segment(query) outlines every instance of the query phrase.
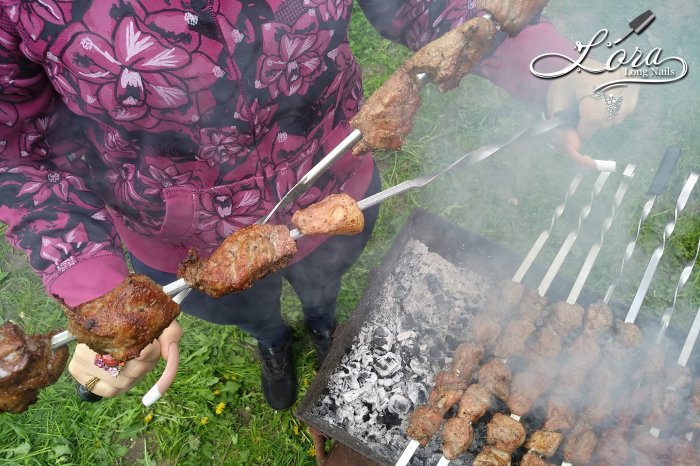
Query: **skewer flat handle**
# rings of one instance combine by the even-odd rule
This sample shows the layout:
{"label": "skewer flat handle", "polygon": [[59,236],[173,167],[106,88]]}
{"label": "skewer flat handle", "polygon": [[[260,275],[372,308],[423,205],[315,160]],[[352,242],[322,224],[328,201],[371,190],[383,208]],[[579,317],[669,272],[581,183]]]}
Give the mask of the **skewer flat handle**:
{"label": "skewer flat handle", "polygon": [[419,442],[415,440],[411,440],[408,444],[404,450],[402,454],[397,461],[395,466],[406,466],[409,462],[419,446]]}
{"label": "skewer flat handle", "polygon": [[681,149],[677,146],[671,146],[666,149],[665,154],[649,189],[648,194],[656,196],[662,194],[666,189],[670,180],[671,175],[681,155]]}
{"label": "skewer flat handle", "polygon": [[449,464],[450,460],[448,459],[443,455],[439,461],[436,466],[446,466]]}

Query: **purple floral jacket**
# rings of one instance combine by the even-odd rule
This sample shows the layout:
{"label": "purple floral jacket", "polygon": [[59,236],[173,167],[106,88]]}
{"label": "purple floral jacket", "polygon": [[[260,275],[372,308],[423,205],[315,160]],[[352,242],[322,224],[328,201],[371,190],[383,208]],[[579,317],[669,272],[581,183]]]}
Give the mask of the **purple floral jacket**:
{"label": "purple floral jacket", "polygon": [[[173,272],[191,246],[208,253],[230,233],[259,219],[331,148],[349,132],[348,123],[362,102],[361,73],[350,51],[347,35],[353,0],[82,0],[0,0],[0,221],[8,225],[8,241],[27,252],[31,265],[41,276],[48,293],[73,306],[100,295],[117,285],[127,273],[123,245],[153,268]],[[473,0],[357,0],[371,22],[386,37],[416,49],[476,14]],[[291,208],[280,215],[275,222],[285,223],[292,211],[341,190],[359,199],[367,189],[372,169],[371,155],[355,159],[348,154]],[[512,72],[504,63],[518,64],[517,53],[507,59],[496,52],[483,72],[506,89]],[[541,91],[542,84],[526,79],[509,84],[513,91],[529,98]],[[319,242],[300,243],[301,257]],[[524,50],[505,41],[503,49]]]}

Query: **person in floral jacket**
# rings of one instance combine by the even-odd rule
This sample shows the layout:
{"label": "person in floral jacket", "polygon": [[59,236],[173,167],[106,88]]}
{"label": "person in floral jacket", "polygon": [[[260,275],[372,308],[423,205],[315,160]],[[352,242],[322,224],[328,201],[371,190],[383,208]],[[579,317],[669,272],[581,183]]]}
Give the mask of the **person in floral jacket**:
{"label": "person in floral jacket", "polygon": [[[276,0],[243,2],[236,0],[41,0],[0,0],[0,221],[8,225],[7,238],[13,246],[25,250],[47,293],[72,307],[100,296],[120,283],[128,273],[125,248],[136,271],[168,283],[191,246],[208,255],[229,234],[260,219],[321,158],[350,132],[348,122],[362,103],[361,73],[347,42],[353,0]],[[215,323],[240,326],[259,341],[264,396],[275,410],[290,407],[297,398],[289,329],[279,313],[282,277],[290,282],[301,299],[305,320],[321,358],[328,349],[335,324],[335,304],[342,275],[358,257],[369,236],[378,212],[369,210],[364,234],[349,238],[302,238],[294,265],[259,282],[249,291],[216,300],[194,293],[182,305],[184,311]],[[385,36],[415,50],[479,13],[474,0],[357,0],[369,20]],[[571,48],[544,20],[505,40],[481,67],[482,74],[528,102],[544,108],[549,84],[528,74],[528,63],[536,54]],[[92,392],[110,397],[130,389],[182,335],[175,322],[138,362],[129,361],[116,379],[92,365],[95,354],[79,344],[69,370],[79,382],[100,377]],[[273,219],[274,223],[287,223],[292,212],[342,190],[357,199],[380,189],[371,154],[358,158],[347,154],[300,199]]]}

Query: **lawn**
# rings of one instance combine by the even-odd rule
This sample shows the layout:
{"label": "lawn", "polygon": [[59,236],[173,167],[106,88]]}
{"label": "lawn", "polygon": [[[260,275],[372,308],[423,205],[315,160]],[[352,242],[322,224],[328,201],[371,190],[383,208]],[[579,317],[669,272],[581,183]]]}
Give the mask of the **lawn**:
{"label": "lawn", "polygon": [[[214,326],[183,316],[180,320],[185,332],[181,348],[182,362],[176,382],[165,397],[151,408],[144,408],[139,399],[156,380],[156,374],[150,375],[125,396],[93,404],[79,403],[68,371],[56,384],[42,391],[40,401],[23,415],[0,415],[0,465],[315,465],[312,442],[306,427],[294,418],[293,411],[276,412],[267,407],[259,390],[259,366],[255,356],[255,342],[238,330]],[[618,165],[636,164],[635,177],[607,235],[599,259],[586,285],[602,295],[617,276],[625,244],[635,230],[647,190],[664,150],[672,143],[681,147],[685,155],[674,172],[668,190],[660,196],[641,232],[636,253],[630,260],[614,297],[617,302],[630,302],[653,249],[659,246],[664,225],[670,221],[681,185],[691,171],[700,169],[696,65],[700,62],[692,14],[681,14],[677,4],[699,8],[690,0],[674,3],[663,11],[659,7],[657,23],[645,33],[648,47],[663,46],[664,53],[682,56],[690,64],[690,75],[682,82],[644,88],[636,114],[616,129],[605,132],[584,148],[599,159],[617,159]],[[465,171],[452,172],[442,180],[420,191],[406,194],[382,204],[380,219],[366,252],[345,278],[339,299],[340,321],[352,312],[365,287],[369,270],[375,268],[414,207],[422,207],[525,255],[538,233],[548,227],[555,208],[562,201],[570,180],[580,169],[545,144],[543,138],[520,143]],[[376,155],[384,184],[387,187],[422,173],[434,172],[462,154],[483,144],[506,140],[516,132],[540,119],[539,112],[511,98],[480,78],[468,76],[460,87],[447,94],[439,94],[431,85],[422,90],[423,101],[414,129],[402,152],[382,152]],[[43,294],[39,281],[27,267],[25,258],[0,241],[0,321],[15,320],[30,333],[65,327],[65,319],[53,300]],[[659,314],[670,305],[682,267],[694,256],[700,235],[700,187],[697,187],[667,244],[657,275],[641,311],[648,315]],[[593,0],[583,12],[577,2],[552,0],[547,12],[562,31],[576,40],[586,40],[600,26],[624,31],[628,21],[646,8],[631,0],[615,3]],[[357,8],[351,31],[351,46],[363,66],[367,95],[370,95],[408,55],[407,50],[379,38]],[[610,214],[610,199],[621,181],[619,173],[612,175],[593,204],[590,216],[561,272],[573,279],[589,248],[600,237],[601,220]],[[284,313],[295,329],[295,346],[301,398],[314,377],[315,359],[309,337],[302,330],[300,306],[290,289],[284,291]],[[591,186],[597,174],[587,173],[577,194],[571,198],[540,259],[545,265],[554,257],[563,238],[577,226],[577,220],[591,197]],[[700,304],[700,273],[694,272],[678,297],[676,325],[688,326]],[[605,11],[605,24],[594,20]],[[687,32],[683,37],[674,34],[679,29]]]}

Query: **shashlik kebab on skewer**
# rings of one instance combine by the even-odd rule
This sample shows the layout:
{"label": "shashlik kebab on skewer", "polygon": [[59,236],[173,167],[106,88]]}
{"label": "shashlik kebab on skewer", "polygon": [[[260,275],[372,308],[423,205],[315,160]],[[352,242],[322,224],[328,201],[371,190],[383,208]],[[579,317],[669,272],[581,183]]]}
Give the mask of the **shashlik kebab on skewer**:
{"label": "shashlik kebab on skewer", "polygon": [[[35,373],[53,374],[58,366],[51,355],[62,355],[66,351],[60,348],[74,339],[86,344],[97,353],[111,355],[116,361],[126,361],[136,357],[179,315],[179,303],[189,290],[182,290],[173,300],[161,287],[144,275],[131,274],[121,283],[103,296],[75,307],[62,306],[68,320],[69,332],[24,338],[18,327],[6,325],[0,333],[0,356],[3,351],[8,358],[8,368],[0,367],[0,383],[3,387],[3,395],[0,399],[0,412],[24,410],[36,400],[36,390],[54,382],[55,378],[50,377],[41,385],[36,380]],[[204,284],[213,294],[224,289],[243,289],[251,284],[254,279],[259,279],[286,264],[296,250],[296,245],[287,226],[254,225],[238,231],[228,238],[209,260],[188,262],[185,268],[194,278],[199,274],[208,274]],[[308,234],[355,234],[364,228],[364,217],[356,202],[345,194],[330,196],[319,203],[295,214],[295,225]],[[160,395],[169,384],[159,382],[155,387]],[[65,359],[56,372],[59,376],[65,365]],[[24,374],[22,380],[12,374]],[[172,368],[166,367],[166,373],[173,373]],[[174,363],[169,357],[168,366]]]}

